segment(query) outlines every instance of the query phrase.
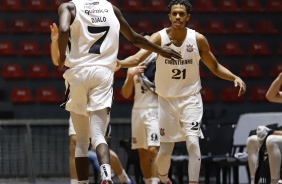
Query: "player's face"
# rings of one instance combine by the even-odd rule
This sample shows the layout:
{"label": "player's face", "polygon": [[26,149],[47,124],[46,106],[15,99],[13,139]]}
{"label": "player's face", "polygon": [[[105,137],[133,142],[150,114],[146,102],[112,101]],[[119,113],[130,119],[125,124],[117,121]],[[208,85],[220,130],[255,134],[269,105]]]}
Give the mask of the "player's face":
{"label": "player's face", "polygon": [[190,14],[187,14],[186,7],[182,5],[178,4],[176,5],[174,5],[171,7],[171,11],[169,15],[169,18],[172,23],[172,27],[176,29],[180,29],[185,27],[186,26],[186,22],[189,20],[190,16]]}

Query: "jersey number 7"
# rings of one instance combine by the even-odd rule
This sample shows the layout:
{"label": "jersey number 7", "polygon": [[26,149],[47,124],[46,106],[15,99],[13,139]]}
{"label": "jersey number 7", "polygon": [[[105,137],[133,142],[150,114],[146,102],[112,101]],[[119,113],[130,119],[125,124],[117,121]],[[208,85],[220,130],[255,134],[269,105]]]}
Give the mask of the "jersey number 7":
{"label": "jersey number 7", "polygon": [[88,52],[89,53],[97,54],[101,54],[100,49],[101,46],[107,35],[110,28],[110,26],[96,27],[94,27],[88,26],[88,31],[93,34],[95,34],[105,32],[102,37],[95,42],[90,48]]}

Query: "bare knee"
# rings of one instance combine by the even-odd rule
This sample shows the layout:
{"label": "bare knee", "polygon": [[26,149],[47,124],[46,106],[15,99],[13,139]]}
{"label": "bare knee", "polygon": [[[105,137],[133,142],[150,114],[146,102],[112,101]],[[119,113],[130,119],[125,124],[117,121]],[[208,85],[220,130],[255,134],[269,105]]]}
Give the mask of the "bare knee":
{"label": "bare knee", "polygon": [[159,147],[155,146],[151,146],[148,148],[149,154],[151,159],[153,160],[157,157],[159,149]]}

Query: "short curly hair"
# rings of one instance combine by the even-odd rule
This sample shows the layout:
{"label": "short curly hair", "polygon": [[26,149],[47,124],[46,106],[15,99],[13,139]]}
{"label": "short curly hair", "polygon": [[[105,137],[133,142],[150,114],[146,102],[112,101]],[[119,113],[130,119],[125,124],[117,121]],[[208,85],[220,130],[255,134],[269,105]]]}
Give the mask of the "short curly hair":
{"label": "short curly hair", "polygon": [[192,6],[188,0],[173,0],[169,3],[168,8],[170,13],[171,11],[171,7],[174,5],[181,4],[179,5],[184,5],[186,8],[187,13],[190,13]]}

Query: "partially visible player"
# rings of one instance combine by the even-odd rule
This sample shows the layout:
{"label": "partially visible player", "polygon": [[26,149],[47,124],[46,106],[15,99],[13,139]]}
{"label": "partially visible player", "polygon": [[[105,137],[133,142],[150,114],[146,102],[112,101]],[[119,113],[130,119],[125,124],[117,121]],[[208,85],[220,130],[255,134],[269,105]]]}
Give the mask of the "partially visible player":
{"label": "partially visible player", "polygon": [[[142,173],[146,184],[158,184],[159,180],[158,178],[157,165],[156,160],[159,148],[160,142],[159,135],[158,112],[158,97],[155,92],[150,90],[150,88],[154,88],[155,62],[157,55],[158,54],[152,53],[144,62],[145,65],[150,63],[153,68],[147,68],[148,72],[143,72],[138,67],[140,66],[129,68],[128,70],[126,79],[122,87],[122,93],[125,98],[129,98],[134,92],[134,102],[133,106],[131,119],[132,129],[132,140],[131,144],[133,149],[137,149],[139,154],[140,164]],[[146,85],[146,79],[149,83],[149,77],[152,77],[151,86]],[[149,39],[150,35],[146,35],[145,38]],[[148,73],[149,76],[144,76]],[[143,73],[143,75],[139,74]]]}

